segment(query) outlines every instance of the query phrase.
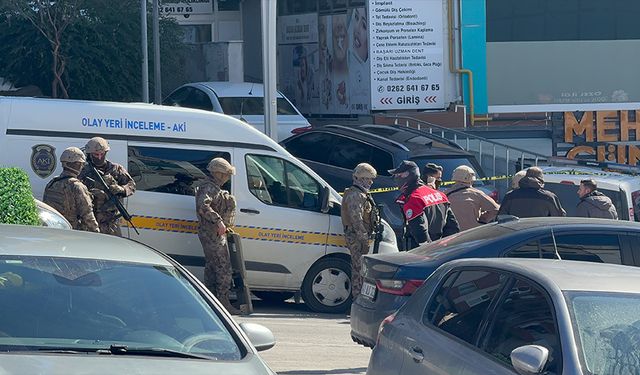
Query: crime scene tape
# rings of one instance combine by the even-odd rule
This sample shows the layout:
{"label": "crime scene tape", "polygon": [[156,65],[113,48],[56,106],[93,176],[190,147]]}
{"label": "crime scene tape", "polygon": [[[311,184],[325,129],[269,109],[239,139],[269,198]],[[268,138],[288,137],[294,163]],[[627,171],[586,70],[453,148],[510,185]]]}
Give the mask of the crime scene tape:
{"label": "crime scene tape", "polygon": [[[608,173],[606,171],[600,172],[595,171],[591,172],[585,171],[572,170],[560,171],[545,171],[544,174],[547,175],[565,175],[604,176],[608,176]],[[498,175],[500,176],[495,176],[480,178],[476,179],[476,181],[484,181],[482,182],[504,180],[513,178],[514,175]],[[371,189],[369,193],[373,194],[390,192],[399,190],[397,187],[382,187],[384,188]],[[441,186],[453,185],[455,181],[443,181]],[[344,192],[341,192],[339,194],[343,196]]]}
{"label": "crime scene tape", "polygon": [[[481,178],[476,179],[476,181],[495,181],[509,179],[513,177],[513,175],[502,175],[500,176],[496,176]],[[398,190],[398,187],[385,187],[379,188],[369,190],[369,193],[373,194],[390,192]],[[442,186],[452,185],[456,181],[443,181]],[[340,195],[344,195],[344,191],[339,193]]]}

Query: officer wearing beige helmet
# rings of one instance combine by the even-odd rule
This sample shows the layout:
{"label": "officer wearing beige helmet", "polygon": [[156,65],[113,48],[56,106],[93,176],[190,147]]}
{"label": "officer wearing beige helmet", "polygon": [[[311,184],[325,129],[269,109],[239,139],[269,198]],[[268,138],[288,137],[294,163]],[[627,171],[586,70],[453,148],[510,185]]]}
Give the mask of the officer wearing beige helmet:
{"label": "officer wearing beige helmet", "polygon": [[[93,196],[93,200],[95,216],[100,228],[101,233],[123,236],[119,224],[121,214],[116,206],[109,198],[113,196],[120,201],[124,198],[132,195],[136,190],[136,185],[133,179],[122,165],[109,161],[106,156],[110,149],[109,143],[104,138],[98,137],[94,137],[89,140],[85,146],[84,150],[87,155],[88,161],[82,170],[78,178],[85,184]],[[99,182],[101,177],[106,184],[106,187]],[[101,176],[95,176],[94,167],[97,172]]]}
{"label": "officer wearing beige helmet", "polygon": [[78,147],[69,147],[63,151],[60,157],[60,161],[63,168],[63,172],[49,182],[45,188],[44,193],[43,201],[53,207],[63,215],[69,222],[73,229],[95,232],[100,232],[99,227],[93,212],[93,207],[92,198],[87,188],[78,178],[78,176],[86,161],[84,153]]}
{"label": "officer wearing beige helmet", "polygon": [[232,284],[232,270],[226,234],[235,223],[236,210],[236,199],[227,191],[222,189],[223,185],[235,174],[235,168],[225,159],[218,157],[210,161],[207,168],[211,174],[199,188],[196,193],[196,210],[199,221],[198,235],[203,248],[205,259],[204,282],[206,287],[213,292],[218,299],[231,314],[240,314],[239,310],[230,303],[229,294]]}
{"label": "officer wearing beige helmet", "polygon": [[470,167],[466,165],[462,165],[453,170],[452,179],[455,183],[445,191],[461,230],[469,229],[494,220],[499,210],[499,205],[490,197],[483,192],[471,186],[476,179],[475,171]]}
{"label": "officer wearing beige helmet", "polygon": [[367,163],[360,163],[355,168],[353,172],[353,185],[345,190],[342,201],[341,212],[341,216],[345,237],[346,243],[351,255],[351,266],[352,294],[354,299],[360,292],[362,285],[362,277],[360,273],[361,263],[361,257],[369,252],[369,241],[376,226],[376,222],[379,218],[376,205],[369,191],[374,180],[377,176],[377,172],[374,167]]}

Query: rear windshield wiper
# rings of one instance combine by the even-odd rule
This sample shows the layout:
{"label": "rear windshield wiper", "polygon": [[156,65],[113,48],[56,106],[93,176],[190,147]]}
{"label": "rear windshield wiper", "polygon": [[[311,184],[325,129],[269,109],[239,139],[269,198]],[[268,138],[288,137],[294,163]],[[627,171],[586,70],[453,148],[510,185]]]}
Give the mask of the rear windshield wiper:
{"label": "rear windshield wiper", "polygon": [[114,355],[129,355],[152,356],[162,357],[185,358],[190,358],[211,360],[215,360],[215,357],[194,354],[165,348],[149,347],[129,347],[125,345],[113,344],[109,348],[91,347],[67,347],[41,348],[37,350],[38,352],[49,353],[74,354],[85,353],[90,353]]}

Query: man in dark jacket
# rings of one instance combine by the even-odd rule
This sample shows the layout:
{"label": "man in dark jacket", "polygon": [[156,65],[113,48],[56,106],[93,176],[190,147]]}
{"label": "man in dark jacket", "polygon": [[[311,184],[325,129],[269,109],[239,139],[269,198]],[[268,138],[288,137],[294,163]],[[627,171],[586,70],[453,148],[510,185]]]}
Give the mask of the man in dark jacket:
{"label": "man in dark jacket", "polygon": [[610,198],[597,190],[597,185],[595,181],[591,179],[586,179],[581,181],[577,193],[580,197],[580,201],[577,206],[576,215],[580,217],[601,218],[618,220],[618,216],[617,211]]}
{"label": "man in dark jacket", "polygon": [[532,217],[566,216],[566,212],[562,207],[558,198],[554,193],[544,189],[544,176],[542,170],[537,167],[531,167],[527,169],[525,176],[519,182],[519,188],[511,191],[506,194],[499,210],[498,215],[513,215],[521,218]]}
{"label": "man in dark jacket", "polygon": [[447,196],[443,193],[424,184],[421,180],[419,174],[419,169],[415,162],[409,161],[403,161],[398,167],[389,171],[393,176],[401,192],[396,202],[401,206],[405,221],[405,227],[409,235],[409,243],[406,250],[416,247],[420,244],[433,241],[460,231],[458,223],[451,209]]}

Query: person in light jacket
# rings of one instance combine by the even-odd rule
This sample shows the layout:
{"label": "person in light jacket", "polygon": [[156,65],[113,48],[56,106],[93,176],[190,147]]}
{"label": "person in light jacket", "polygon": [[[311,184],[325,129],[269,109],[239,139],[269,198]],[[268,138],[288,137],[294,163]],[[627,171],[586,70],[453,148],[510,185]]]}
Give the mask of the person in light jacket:
{"label": "person in light jacket", "polygon": [[476,179],[475,171],[470,166],[462,165],[454,169],[452,175],[452,179],[455,183],[445,191],[450,203],[455,216],[459,224],[461,231],[479,226],[494,220],[498,212],[500,206],[490,197],[480,190],[471,186]]}

